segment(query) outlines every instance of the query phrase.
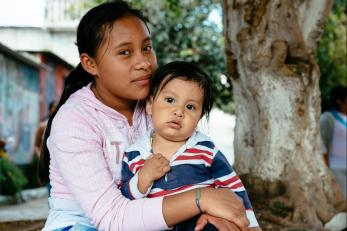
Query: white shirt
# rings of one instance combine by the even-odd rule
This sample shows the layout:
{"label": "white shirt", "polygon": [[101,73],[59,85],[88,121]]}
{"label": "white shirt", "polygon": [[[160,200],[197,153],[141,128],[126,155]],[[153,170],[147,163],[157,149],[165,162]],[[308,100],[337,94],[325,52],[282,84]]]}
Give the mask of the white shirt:
{"label": "white shirt", "polygon": [[346,143],[347,137],[346,135],[347,131],[347,115],[343,114],[339,112],[335,112],[334,116],[335,120],[333,132],[333,136],[330,153],[329,159],[330,167],[334,169],[347,169],[347,158],[346,160],[347,154],[347,147]]}

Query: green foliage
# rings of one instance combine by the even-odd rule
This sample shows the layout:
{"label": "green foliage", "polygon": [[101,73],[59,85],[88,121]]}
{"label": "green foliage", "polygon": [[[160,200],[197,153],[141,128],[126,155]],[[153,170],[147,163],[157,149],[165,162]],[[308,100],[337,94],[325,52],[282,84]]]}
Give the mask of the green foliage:
{"label": "green foliage", "polygon": [[87,10],[95,6],[104,2],[107,2],[104,0],[86,0],[82,1],[68,1],[66,2],[67,6],[66,11],[68,13],[68,17],[73,20],[79,20],[80,17],[85,14]]}
{"label": "green foliage", "polygon": [[42,184],[39,178],[38,170],[39,162],[39,158],[35,155],[34,154],[31,163],[26,164],[22,165],[17,165],[17,166],[22,172],[26,178],[27,180],[27,184],[26,184],[24,189],[33,188],[37,188],[41,186],[42,186]]}
{"label": "green foliage", "polygon": [[346,48],[346,12],[347,8],[345,0],[336,0],[332,10],[325,26],[325,30],[318,49],[318,62],[321,70],[320,87],[322,98],[323,101],[327,101],[330,90],[335,86],[340,84],[347,85],[347,77],[346,75],[347,71]]}
{"label": "green foliage", "polygon": [[13,195],[15,195],[23,189],[23,187],[27,182],[27,180],[23,174],[17,166],[6,158],[4,158],[0,157],[0,194],[9,195],[15,196]]}

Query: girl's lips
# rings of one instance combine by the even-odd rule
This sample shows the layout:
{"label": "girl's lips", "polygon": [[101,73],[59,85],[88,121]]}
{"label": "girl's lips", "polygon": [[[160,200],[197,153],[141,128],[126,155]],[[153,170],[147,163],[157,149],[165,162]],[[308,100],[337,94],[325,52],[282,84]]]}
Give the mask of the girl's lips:
{"label": "girl's lips", "polygon": [[150,81],[150,79],[140,79],[142,80],[137,80],[133,83],[135,83],[142,86],[145,85],[149,85]]}
{"label": "girl's lips", "polygon": [[151,75],[150,74],[148,75],[142,76],[132,81],[135,83],[142,86],[145,85],[149,85],[151,79]]}
{"label": "girl's lips", "polygon": [[151,79],[151,76],[153,75],[149,74],[148,74],[141,76],[137,78],[134,80],[132,80],[136,82],[139,81],[147,80]]}

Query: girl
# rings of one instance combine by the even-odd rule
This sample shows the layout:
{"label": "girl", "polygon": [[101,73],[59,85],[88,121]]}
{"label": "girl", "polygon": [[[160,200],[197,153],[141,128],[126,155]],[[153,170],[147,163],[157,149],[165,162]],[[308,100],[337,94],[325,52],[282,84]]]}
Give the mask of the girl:
{"label": "girl", "polygon": [[[126,150],[122,171],[122,183],[121,190],[123,194],[130,199],[137,199],[145,197],[157,197],[176,194],[195,188],[198,193],[203,187],[225,187],[235,192],[242,200],[247,211],[247,217],[250,222],[249,230],[260,230],[245,188],[240,180],[224,156],[214,144],[210,138],[195,130],[198,122],[204,115],[208,116],[213,104],[212,84],[206,73],[192,63],[177,61],[161,66],[156,72],[151,82],[150,90],[146,105],[146,111],[152,117],[153,129],[149,131]],[[191,219],[175,226],[173,231],[194,231],[196,219]],[[207,226],[203,231],[216,231],[215,227]],[[152,152],[157,153],[151,156]]]}
{"label": "girl", "polygon": [[[117,186],[120,182],[122,157],[125,148],[148,130],[151,124],[140,101],[148,95],[149,83],[157,64],[148,28],[140,11],[131,8],[124,2],[117,1],[100,5],[92,9],[82,18],[77,31],[77,44],[80,56],[80,63],[66,80],[64,91],[56,111],[49,120],[42,150],[42,179],[47,178],[49,171],[49,179],[52,187],[49,200],[50,212],[43,230],[113,230],[161,230],[199,214],[199,209],[195,203],[196,195],[194,190],[168,197],[131,201],[123,197]],[[248,223],[242,203],[233,193],[225,189],[202,189],[200,203],[201,211],[209,215],[202,216],[197,227],[199,230],[209,221],[222,229],[232,222],[241,229],[247,227]]]}

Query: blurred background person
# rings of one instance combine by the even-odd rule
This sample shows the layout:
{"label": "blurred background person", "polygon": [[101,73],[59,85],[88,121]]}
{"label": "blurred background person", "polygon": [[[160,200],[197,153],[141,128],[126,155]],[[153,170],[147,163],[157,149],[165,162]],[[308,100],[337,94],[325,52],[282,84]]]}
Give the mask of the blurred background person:
{"label": "blurred background person", "polygon": [[39,179],[38,172],[38,168],[40,156],[41,149],[45,131],[49,117],[53,114],[56,109],[57,105],[57,102],[53,101],[51,101],[48,106],[48,114],[43,121],[40,122],[35,134],[34,149],[34,154],[30,165],[27,174],[26,174],[29,181],[29,185],[28,186],[29,188],[33,188],[38,187],[42,185]]}
{"label": "blurred background person", "polygon": [[51,116],[56,109],[57,105],[58,104],[54,101],[51,101],[49,104],[48,110],[48,114],[46,118],[42,121],[40,123],[36,131],[35,136],[34,153],[34,157],[37,157],[39,160],[40,155],[43,138],[45,129],[46,128],[49,117]]}
{"label": "blurred background person", "polygon": [[321,116],[320,121],[320,125],[321,133],[323,144],[323,149],[324,158],[327,164],[331,169],[337,181],[340,186],[345,197],[346,197],[346,191],[347,160],[346,156],[347,148],[346,142],[347,124],[347,86],[342,86],[340,85],[335,87],[331,90],[330,97],[330,102],[331,110],[324,112]]}

